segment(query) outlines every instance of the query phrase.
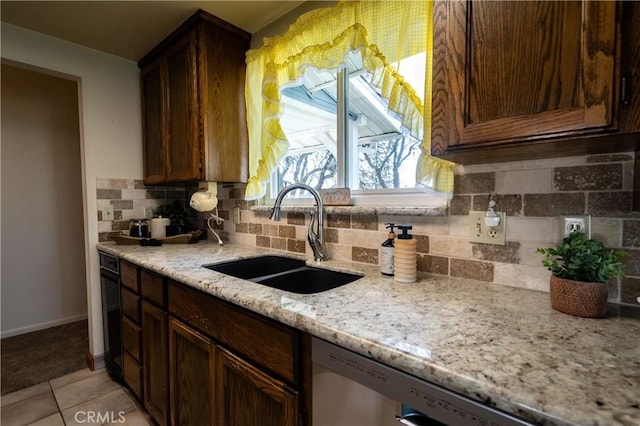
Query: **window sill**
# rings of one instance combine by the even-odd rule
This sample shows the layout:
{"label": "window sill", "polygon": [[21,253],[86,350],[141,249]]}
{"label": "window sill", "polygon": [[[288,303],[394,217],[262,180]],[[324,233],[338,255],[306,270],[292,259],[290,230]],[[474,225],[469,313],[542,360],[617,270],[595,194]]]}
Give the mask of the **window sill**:
{"label": "window sill", "polygon": [[[421,206],[415,207],[389,207],[367,206],[324,206],[324,212],[330,214],[370,215],[387,216],[447,216],[448,210],[447,206],[441,207],[425,207]],[[315,206],[287,206],[283,205],[280,210],[284,212],[301,213],[309,213],[316,210]],[[250,207],[250,211],[263,212],[269,212],[273,206],[261,205]]]}

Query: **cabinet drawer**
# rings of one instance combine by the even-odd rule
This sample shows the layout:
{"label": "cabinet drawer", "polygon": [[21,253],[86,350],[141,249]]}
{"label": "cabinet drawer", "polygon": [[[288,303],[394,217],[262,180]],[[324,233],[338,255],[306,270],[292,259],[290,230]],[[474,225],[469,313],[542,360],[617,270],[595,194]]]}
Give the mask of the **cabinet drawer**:
{"label": "cabinet drawer", "polygon": [[122,311],[123,315],[127,317],[134,323],[139,326],[140,324],[140,299],[137,295],[130,291],[125,288],[121,288],[121,297]]}
{"label": "cabinet drawer", "polygon": [[140,401],[142,398],[142,367],[135,360],[131,355],[125,352],[123,357],[124,379],[125,382]]}
{"label": "cabinet drawer", "polygon": [[122,322],[123,344],[124,349],[129,352],[129,353],[136,361],[140,362],[142,361],[140,347],[141,349],[141,328],[136,325],[127,318],[123,316]]}
{"label": "cabinet drawer", "polygon": [[141,293],[144,298],[162,307],[166,307],[166,287],[163,277],[154,273],[142,269],[140,275],[141,289]]}
{"label": "cabinet drawer", "polygon": [[168,287],[169,305],[170,313],[180,318],[194,327],[198,328],[227,347],[241,354],[248,359],[292,383],[296,383],[299,379],[296,365],[299,336],[297,331],[269,319],[236,307],[229,303],[185,286],[169,281]]}
{"label": "cabinet drawer", "polygon": [[122,285],[129,288],[138,294],[140,291],[138,271],[138,268],[132,264],[121,260],[120,263],[120,280]]}

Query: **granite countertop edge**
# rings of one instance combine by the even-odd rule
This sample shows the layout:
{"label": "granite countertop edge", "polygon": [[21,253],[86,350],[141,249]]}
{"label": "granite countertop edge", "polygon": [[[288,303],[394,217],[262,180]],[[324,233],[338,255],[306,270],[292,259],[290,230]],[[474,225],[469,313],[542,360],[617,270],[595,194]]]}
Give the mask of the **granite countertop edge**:
{"label": "granite countertop edge", "polygon": [[[334,290],[314,295],[300,295],[269,288],[202,268],[202,264],[217,263],[270,253],[294,257],[291,253],[238,245],[219,246],[203,242],[196,244],[147,247],[98,244],[98,249],[285,324],[494,407],[536,423],[554,425],[640,425],[640,391],[634,396],[633,383],[640,383],[640,344],[630,336],[640,336],[640,310],[633,309],[611,312],[608,319],[598,320],[576,318],[555,312],[549,306],[547,293],[441,276],[423,276],[414,285],[398,284],[380,275],[378,266],[336,261],[324,262],[321,267],[366,275],[363,279]],[[522,308],[532,311],[515,320],[514,326],[492,310],[512,312],[517,299],[527,299]],[[595,346],[597,338],[604,338],[603,347],[589,347],[593,352],[591,359],[584,346],[569,341],[582,339]],[[583,398],[570,398],[575,391],[572,386],[584,391],[586,385],[592,387]],[[621,345],[618,354],[611,345]],[[469,301],[478,296],[473,307]]]}

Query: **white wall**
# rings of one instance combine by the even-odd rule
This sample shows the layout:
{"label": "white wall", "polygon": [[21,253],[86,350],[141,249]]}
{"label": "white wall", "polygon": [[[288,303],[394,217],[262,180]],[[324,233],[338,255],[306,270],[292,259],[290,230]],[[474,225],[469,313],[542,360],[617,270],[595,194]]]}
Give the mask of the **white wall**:
{"label": "white wall", "polygon": [[98,241],[96,195],[96,177],[142,178],[142,142],[139,71],[135,62],[127,60],[1,22],[1,57],[12,61],[76,77],[80,79],[81,150],[83,181],[85,240],[85,256],[87,267],[87,289],[90,345],[92,354],[98,356],[103,354],[98,258],[95,246]]}
{"label": "white wall", "polygon": [[2,243],[5,247],[2,257],[2,277],[1,336],[6,337],[87,318],[87,311],[84,248],[78,97],[77,82],[8,66],[2,64],[2,111]]}

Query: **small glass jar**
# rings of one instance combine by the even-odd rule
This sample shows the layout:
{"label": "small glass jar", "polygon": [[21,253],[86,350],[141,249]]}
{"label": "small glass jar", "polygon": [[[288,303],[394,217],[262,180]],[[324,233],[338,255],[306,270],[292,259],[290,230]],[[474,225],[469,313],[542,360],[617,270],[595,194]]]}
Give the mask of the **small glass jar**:
{"label": "small glass jar", "polygon": [[132,237],[140,237],[145,238],[149,236],[148,229],[148,221],[145,219],[131,219],[129,227],[129,235]]}

